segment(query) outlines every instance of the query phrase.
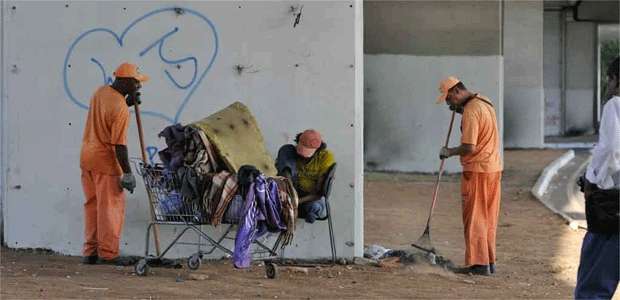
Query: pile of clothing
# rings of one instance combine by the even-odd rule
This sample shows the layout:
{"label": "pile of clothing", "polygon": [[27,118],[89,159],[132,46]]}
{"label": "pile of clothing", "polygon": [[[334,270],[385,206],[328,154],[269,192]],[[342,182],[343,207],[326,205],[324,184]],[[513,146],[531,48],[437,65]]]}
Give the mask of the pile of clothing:
{"label": "pile of clothing", "polygon": [[[165,128],[158,136],[165,138],[167,148],[159,152],[159,157],[163,164],[165,174],[172,177],[173,186],[181,197],[171,197],[160,199],[160,210],[169,216],[189,214],[185,211],[176,211],[167,209],[168,207],[181,209],[185,207],[192,207],[194,222],[206,224],[220,224],[225,210],[235,194],[237,189],[236,177],[220,163],[215,151],[204,132],[191,126],[184,126],[177,124]],[[169,195],[175,195],[172,190]]]}
{"label": "pile of clothing", "polygon": [[[227,108],[199,122],[185,126],[178,124],[167,127],[158,135],[165,139],[167,148],[159,152],[159,157],[163,165],[164,180],[172,180],[174,189],[167,192],[167,197],[159,197],[156,211],[165,215],[168,220],[178,221],[170,218],[192,218],[192,222],[217,226],[222,223],[239,225],[235,241],[235,249],[233,259],[236,267],[248,267],[251,261],[250,246],[256,239],[269,232],[274,233],[280,232],[283,236],[282,246],[288,245],[292,241],[297,215],[298,197],[292,184],[287,178],[272,176],[275,168],[272,158],[267,154],[262,137],[255,120],[246,107],[239,103],[235,103]],[[246,143],[253,147],[240,149]],[[241,135],[244,139],[236,139],[234,135]]]}
{"label": "pile of clothing", "polygon": [[283,245],[287,245],[292,241],[297,208],[297,195],[291,182],[286,177],[278,177],[268,178],[253,166],[245,165],[239,169],[238,178],[240,192],[241,206],[239,224],[235,240],[235,248],[233,254],[233,262],[236,268],[246,268],[250,266],[251,260],[250,247],[252,242],[269,232],[283,232]]}

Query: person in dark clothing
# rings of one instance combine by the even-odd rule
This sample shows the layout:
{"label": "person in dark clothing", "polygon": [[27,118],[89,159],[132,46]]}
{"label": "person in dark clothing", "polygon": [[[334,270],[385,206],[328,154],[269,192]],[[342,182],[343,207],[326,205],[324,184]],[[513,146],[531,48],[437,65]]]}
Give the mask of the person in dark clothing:
{"label": "person in dark clothing", "polygon": [[280,176],[288,177],[293,183],[299,196],[299,217],[303,218],[309,223],[314,223],[316,219],[324,218],[327,213],[324,195],[322,195],[323,186],[330,168],[335,162],[334,157],[331,151],[327,150],[327,145],[323,141],[319,132],[313,129],[310,129],[298,134],[295,140],[296,145],[286,145],[281,148],[276,159],[276,167]]}

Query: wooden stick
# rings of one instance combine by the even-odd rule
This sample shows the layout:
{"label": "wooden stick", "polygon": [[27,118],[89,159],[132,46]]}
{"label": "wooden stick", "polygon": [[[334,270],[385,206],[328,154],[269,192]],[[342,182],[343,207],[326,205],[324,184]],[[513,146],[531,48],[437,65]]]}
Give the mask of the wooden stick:
{"label": "wooden stick", "polygon": [[[436,203],[439,189],[439,185],[444,169],[445,159],[442,159],[440,165],[440,166],[437,177],[435,183],[433,195],[433,199],[428,218],[427,223],[427,228],[429,227],[433,213]],[[445,142],[445,146],[443,147],[448,147],[451,134],[455,117],[455,113],[453,110],[452,114],[448,133]]]}
{"label": "wooden stick", "polygon": [[[411,245],[417,248],[428,252],[435,253],[435,249],[432,245],[430,234],[430,225],[433,213],[437,200],[440,180],[444,170],[445,163],[445,159],[441,159],[441,161],[437,177],[435,183],[434,187],[433,198],[428,217],[425,229],[423,233],[418,240]],[[450,123],[448,132],[445,143],[445,147],[448,147],[451,134],[455,117],[455,112],[453,111]]]}
{"label": "wooden stick", "polygon": [[[145,166],[147,163],[147,157],[145,147],[143,131],[140,112],[139,104],[136,102],[134,105],[139,137],[140,147],[143,163]],[[156,253],[158,257],[160,254],[159,229],[157,223],[153,227],[153,234],[155,243]],[[152,223],[155,219],[155,216],[153,204],[154,200],[153,196],[150,190],[147,187],[147,192],[149,203],[149,209]]]}

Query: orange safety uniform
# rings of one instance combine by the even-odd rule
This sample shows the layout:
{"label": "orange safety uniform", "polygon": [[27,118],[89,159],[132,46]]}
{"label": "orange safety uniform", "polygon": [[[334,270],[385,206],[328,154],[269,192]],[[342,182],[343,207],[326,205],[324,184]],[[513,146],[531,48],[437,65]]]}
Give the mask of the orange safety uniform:
{"label": "orange safety uniform", "polygon": [[113,259],[119,256],[119,244],[125,216],[125,196],[120,183],[120,178],[122,170],[116,158],[115,145],[126,145],[129,120],[129,110],[124,96],[110,86],[102,86],[92,96],[83,137],[80,160],[80,165],[82,172],[81,179],[86,200],[84,205],[85,223],[85,241],[83,247],[83,256],[97,255],[106,260]]}
{"label": "orange safety uniform", "polygon": [[464,108],[461,124],[462,137],[460,143],[475,145],[475,152],[461,157],[461,162],[463,169],[461,186],[462,200],[462,208],[465,242],[465,265],[488,265],[496,262],[496,230],[498,222],[501,192],[501,178],[503,168],[500,155],[500,142],[495,111],[489,99],[483,96],[475,95],[476,96],[467,102]]}

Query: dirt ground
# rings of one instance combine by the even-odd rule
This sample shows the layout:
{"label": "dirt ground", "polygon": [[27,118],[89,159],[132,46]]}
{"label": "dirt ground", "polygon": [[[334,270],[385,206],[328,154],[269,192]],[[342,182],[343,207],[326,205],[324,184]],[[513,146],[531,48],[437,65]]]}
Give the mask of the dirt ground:
{"label": "dirt ground", "polygon": [[[486,277],[456,275],[430,267],[384,268],[365,266],[342,266],[313,268],[307,273],[284,269],[277,280],[266,279],[263,268],[254,266],[251,270],[234,270],[228,261],[206,262],[201,269],[192,273],[196,280],[191,280],[186,269],[153,269],[154,273],[147,277],[134,276],[132,267],[88,266],[79,264],[79,258],[18,252],[2,248],[0,272],[1,299],[26,298],[262,298],[280,299],[297,298],[438,298],[442,299],[465,298],[572,298],[583,231],[574,231],[531,196],[529,191],[544,166],[560,155],[562,151],[506,151],[501,213],[498,231],[498,270],[496,276]],[[426,175],[367,174],[365,182],[365,243],[393,247],[406,246],[419,237],[423,230],[432,193],[433,177]],[[449,176],[441,183],[440,198],[432,224],[433,241],[441,254],[459,264],[463,262],[463,243],[458,176]]]}

